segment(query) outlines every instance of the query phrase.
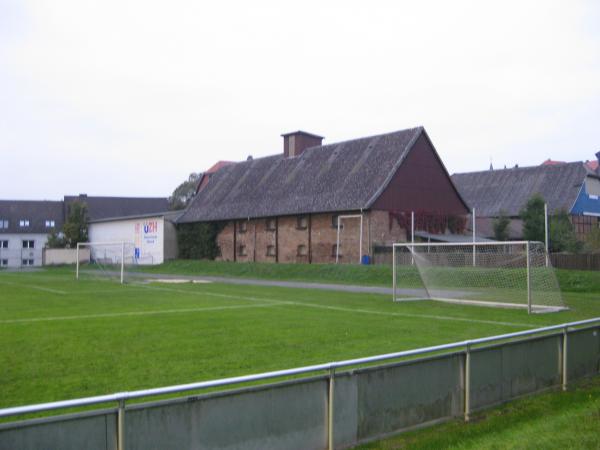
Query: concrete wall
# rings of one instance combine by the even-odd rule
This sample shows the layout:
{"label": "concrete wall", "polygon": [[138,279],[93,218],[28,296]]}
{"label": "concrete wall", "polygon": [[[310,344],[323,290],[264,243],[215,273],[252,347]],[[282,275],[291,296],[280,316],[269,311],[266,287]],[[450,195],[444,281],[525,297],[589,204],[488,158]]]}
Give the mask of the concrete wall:
{"label": "concrete wall", "polygon": [[[8,248],[4,248],[0,242],[0,267],[27,267],[31,265],[38,266],[42,266],[42,252],[47,240],[47,234],[25,233],[12,234],[6,233],[0,233],[0,241],[8,241]],[[23,240],[34,241],[34,248],[23,248]],[[27,260],[27,264],[23,264],[23,260]],[[30,260],[33,260],[33,264],[29,264]]]}
{"label": "concrete wall", "polygon": [[[51,265],[74,264],[77,262],[77,249],[51,249],[45,248],[43,251],[43,265]],[[79,251],[79,262],[89,262],[90,258],[90,248],[81,248]]]}
{"label": "concrete wall", "polygon": [[[327,448],[329,428],[328,421],[330,379],[325,374],[313,377],[227,391],[127,406],[125,412],[125,447],[129,450],[176,449],[289,449],[318,450]],[[465,412],[466,352],[461,351],[446,354],[337,373],[333,383],[333,437],[336,448],[344,448],[406,430],[462,416]],[[471,365],[469,390],[472,410],[487,408],[512,399],[558,386],[562,381],[562,333],[472,349],[470,355]],[[10,423],[0,424],[0,450],[54,448],[112,450],[116,448],[116,414],[114,409]],[[598,375],[600,368],[600,325],[596,327],[569,332],[567,359],[567,375],[570,382],[584,377]]]}

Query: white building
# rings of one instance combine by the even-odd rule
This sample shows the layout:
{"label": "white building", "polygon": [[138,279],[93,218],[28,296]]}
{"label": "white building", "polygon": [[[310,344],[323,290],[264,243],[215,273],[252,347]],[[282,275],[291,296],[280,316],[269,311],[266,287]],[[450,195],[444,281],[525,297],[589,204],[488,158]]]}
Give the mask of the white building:
{"label": "white building", "polygon": [[0,200],[0,267],[7,267],[14,268],[36,266],[42,266],[42,254],[49,233],[62,228],[64,215],[62,201],[22,201]]}
{"label": "white building", "polygon": [[[90,221],[88,227],[89,241],[93,243],[109,243],[122,242],[126,244],[127,260],[131,257],[131,262],[135,264],[160,264],[167,260],[177,258],[177,240],[175,222],[182,211],[169,212],[99,219]],[[92,257],[102,258],[102,247],[92,248]]]}

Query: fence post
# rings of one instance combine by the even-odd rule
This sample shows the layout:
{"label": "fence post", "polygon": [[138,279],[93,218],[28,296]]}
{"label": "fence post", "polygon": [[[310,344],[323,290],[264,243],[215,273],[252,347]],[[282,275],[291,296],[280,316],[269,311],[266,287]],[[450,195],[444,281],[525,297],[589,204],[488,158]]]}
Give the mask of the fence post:
{"label": "fence post", "polygon": [[125,432],[124,427],[125,429],[125,399],[119,400],[117,423],[117,450],[125,450],[124,434]]}
{"label": "fence post", "polygon": [[465,382],[464,405],[464,418],[465,422],[469,422],[470,418],[470,389],[471,367],[471,359],[470,344],[468,341],[466,344],[465,359],[465,366],[464,370],[465,376]]}
{"label": "fence post", "polygon": [[334,388],[335,368],[331,367],[330,369],[328,387],[329,388],[328,393],[328,450],[334,450]]}
{"label": "fence post", "polygon": [[562,362],[562,390],[565,391],[567,390],[568,376],[568,363],[567,365],[568,357],[568,327],[564,327],[563,332],[563,339]]}

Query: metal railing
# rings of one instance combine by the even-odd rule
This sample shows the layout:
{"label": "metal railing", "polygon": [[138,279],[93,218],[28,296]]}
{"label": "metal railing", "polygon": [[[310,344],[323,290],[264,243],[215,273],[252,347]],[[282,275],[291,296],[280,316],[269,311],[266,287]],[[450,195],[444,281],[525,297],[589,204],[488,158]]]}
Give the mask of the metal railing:
{"label": "metal railing", "polygon": [[125,404],[127,400],[164,395],[271,379],[316,372],[327,372],[329,385],[328,394],[328,432],[329,448],[333,450],[333,414],[335,373],[337,369],[402,358],[422,355],[449,350],[464,349],[464,368],[465,377],[464,418],[468,422],[470,413],[470,352],[477,345],[558,331],[562,333],[561,349],[559,353],[561,372],[561,383],[563,390],[567,388],[567,350],[569,329],[595,324],[600,325],[600,317],[590,319],[505,334],[398,352],[301,367],[250,375],[157,388],[118,393],[70,400],[45,403],[0,409],[0,417],[14,416],[51,410],[77,407],[114,402],[118,403],[117,431],[118,449],[124,450]]}

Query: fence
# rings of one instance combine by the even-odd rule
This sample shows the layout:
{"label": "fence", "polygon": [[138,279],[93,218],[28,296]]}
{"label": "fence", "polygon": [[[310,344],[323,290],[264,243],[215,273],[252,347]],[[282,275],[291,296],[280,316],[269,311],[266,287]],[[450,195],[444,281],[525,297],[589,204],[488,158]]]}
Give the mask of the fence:
{"label": "fence", "polygon": [[[36,405],[1,409],[0,417],[82,406],[116,403],[118,407],[4,424],[0,424],[0,450],[48,448],[106,450],[179,448],[184,449],[324,449],[343,448],[378,439],[393,433],[458,417],[468,420],[471,413],[525,395],[560,386],[565,390],[569,381],[598,374],[600,367],[600,318],[408,351],[248,376]],[[130,400],[298,375],[305,377],[227,391],[137,404],[125,404]],[[385,361],[383,365],[367,367],[363,365]]]}

